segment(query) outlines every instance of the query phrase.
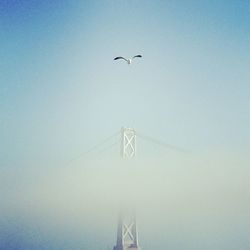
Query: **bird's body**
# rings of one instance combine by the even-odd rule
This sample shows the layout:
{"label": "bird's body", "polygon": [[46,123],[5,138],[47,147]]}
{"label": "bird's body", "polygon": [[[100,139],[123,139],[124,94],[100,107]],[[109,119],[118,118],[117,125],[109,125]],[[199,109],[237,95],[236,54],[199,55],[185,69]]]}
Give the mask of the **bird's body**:
{"label": "bird's body", "polygon": [[137,57],[139,58],[143,57],[140,55],[135,55],[137,56],[133,56],[132,58],[127,59],[123,57],[119,56],[120,57],[115,57],[114,60],[122,59],[126,61],[129,65],[131,64],[133,59]]}

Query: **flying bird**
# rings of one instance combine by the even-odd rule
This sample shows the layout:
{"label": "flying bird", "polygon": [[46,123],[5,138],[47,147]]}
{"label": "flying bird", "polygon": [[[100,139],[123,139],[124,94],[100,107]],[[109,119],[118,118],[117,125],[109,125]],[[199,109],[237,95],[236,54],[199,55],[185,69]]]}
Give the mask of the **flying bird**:
{"label": "flying bird", "polygon": [[125,58],[120,56],[113,59],[116,60],[121,59],[125,60],[128,64],[131,64],[133,59],[136,58],[142,58],[142,55],[136,55],[132,57],[133,58],[127,59]]}

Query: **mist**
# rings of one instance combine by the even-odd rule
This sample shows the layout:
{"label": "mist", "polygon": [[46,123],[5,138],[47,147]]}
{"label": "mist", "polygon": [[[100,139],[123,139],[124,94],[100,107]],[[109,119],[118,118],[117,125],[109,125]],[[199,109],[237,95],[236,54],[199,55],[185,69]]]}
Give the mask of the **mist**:
{"label": "mist", "polygon": [[[249,186],[248,177],[249,171],[246,162],[242,161],[241,155],[228,156],[205,154],[199,157],[194,156],[193,152],[183,153],[161,150],[153,156],[141,154],[135,159],[120,159],[119,154],[115,157],[110,156],[120,152],[116,149],[96,156],[81,157],[63,166],[33,166],[18,173],[18,179],[16,173],[2,175],[2,201],[1,210],[2,215],[1,224],[7,235],[9,229],[15,241],[6,239],[4,232],[1,239],[2,245],[11,248],[12,244],[20,244],[21,248],[29,247],[38,249],[42,247],[51,248],[107,249],[115,244],[117,220],[120,209],[126,207],[132,207],[136,210],[141,246],[150,249],[154,248],[165,249],[165,243],[172,249],[188,249],[201,248],[208,249],[221,247],[230,249],[241,245],[243,250],[247,243],[246,238],[249,222]],[[99,241],[94,240],[98,237]]]}
{"label": "mist", "polygon": [[[135,210],[138,227],[139,244],[143,250],[189,250],[199,249],[210,250],[249,249],[250,217],[250,164],[249,65],[250,51],[249,34],[250,28],[249,3],[245,1],[113,1],[76,1],[60,0],[20,1],[0,1],[0,114],[0,249],[59,249],[112,250],[116,242],[118,218],[121,209]],[[123,126],[136,130],[136,158],[123,160],[120,153],[121,137],[120,130]],[[138,54],[143,55],[130,65],[123,61],[113,59],[119,55],[128,58]]]}

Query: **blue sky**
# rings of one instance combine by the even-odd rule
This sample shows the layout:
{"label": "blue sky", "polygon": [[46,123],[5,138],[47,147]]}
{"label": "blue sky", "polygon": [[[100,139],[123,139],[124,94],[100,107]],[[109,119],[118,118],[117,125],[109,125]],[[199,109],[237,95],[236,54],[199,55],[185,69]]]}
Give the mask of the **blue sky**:
{"label": "blue sky", "polygon": [[[68,151],[67,144],[76,145],[75,152],[87,146],[78,142],[86,140],[88,145],[95,142],[123,126],[132,126],[156,137],[191,148],[234,147],[236,143],[240,151],[248,147],[246,137],[248,132],[249,118],[249,4],[245,1],[209,1],[186,1],[179,3],[172,1],[157,1],[153,3],[149,1],[105,1],[89,2],[49,1],[3,1],[1,5],[1,53],[2,61],[1,88],[2,116],[1,123],[5,155],[20,144],[39,145],[46,147],[36,151],[46,151],[47,145],[54,142],[48,138],[55,138],[54,150],[65,142],[64,148],[59,149],[70,156],[75,153]],[[115,63],[111,59],[120,54],[128,57],[137,53],[143,53],[144,59],[129,68],[119,62]],[[16,148],[17,153],[24,155],[27,150]]]}
{"label": "blue sky", "polygon": [[[6,183],[13,179],[17,180],[24,170],[30,171],[23,180],[41,172],[48,177],[51,166],[59,166],[73,158],[124,126],[130,126],[143,133],[192,151],[204,163],[207,158],[218,159],[223,163],[232,162],[239,168],[239,180],[248,176],[250,137],[250,86],[250,5],[249,1],[119,1],[39,1],[5,0],[0,2],[0,139],[0,160],[2,176]],[[144,58],[136,60],[130,67],[121,61],[112,61],[115,56],[129,57],[141,53]],[[228,186],[233,183],[231,177],[235,171],[231,170]],[[220,171],[227,169],[222,163]],[[8,189],[5,196],[11,193]]]}

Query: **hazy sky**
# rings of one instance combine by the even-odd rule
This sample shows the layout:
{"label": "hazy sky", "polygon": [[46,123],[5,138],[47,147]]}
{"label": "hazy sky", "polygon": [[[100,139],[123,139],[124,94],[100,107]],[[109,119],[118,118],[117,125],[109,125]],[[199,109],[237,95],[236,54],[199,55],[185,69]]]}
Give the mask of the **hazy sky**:
{"label": "hazy sky", "polygon": [[[77,190],[64,187],[64,180],[70,186],[74,183],[78,183],[79,189],[86,190],[79,177],[84,175],[82,182],[89,183],[99,170],[95,168],[86,170],[91,179],[82,173],[76,178],[74,172],[68,173],[67,162],[125,126],[133,127],[142,133],[192,151],[192,157],[186,162],[183,158],[176,163],[177,156],[173,156],[169,162],[179,170],[160,170],[161,175],[151,181],[154,186],[164,176],[170,175],[184,185],[169,184],[174,191],[170,196],[185,197],[186,193],[182,191],[192,183],[189,190],[197,190],[205,179],[210,187],[218,187],[222,184],[221,195],[210,202],[201,195],[197,200],[213,204],[226,193],[233,194],[223,206],[222,212],[228,204],[239,204],[237,212],[230,214],[239,221],[244,210],[246,218],[250,216],[246,209],[246,203],[250,207],[249,177],[250,121],[250,4],[249,0],[191,1],[139,1],[125,0],[110,1],[28,0],[0,0],[0,187],[5,203],[2,207],[12,215],[21,214],[19,207],[25,203],[22,198],[27,195],[31,204],[36,203],[37,195],[43,193],[38,187],[52,189],[57,187],[51,195],[52,199],[45,199],[44,204],[54,199],[58,194],[61,198],[68,189],[68,199]],[[247,223],[243,223],[239,230],[227,231],[224,241],[207,244],[206,249],[230,249],[227,239],[239,232],[246,232]],[[131,57],[136,54],[142,54],[143,58],[134,61],[131,66],[122,61],[112,61],[115,56]],[[173,235],[170,249],[202,249],[194,245],[182,245]],[[139,173],[146,176],[143,181],[150,180],[155,170],[149,167],[145,174],[141,167]],[[245,237],[241,247],[236,242],[233,249],[244,249],[249,242]],[[108,183],[114,170],[112,166],[108,171],[103,173]],[[160,190],[164,191],[168,186],[164,184],[152,191],[152,196]],[[56,184],[57,176],[61,166],[61,184]],[[153,149],[151,158],[157,162],[157,150]],[[194,218],[195,211],[192,206],[189,218]],[[198,170],[198,179],[196,169],[203,164],[204,172]],[[96,178],[90,185],[102,182]],[[164,155],[164,163],[158,163],[163,165],[169,161]],[[44,210],[40,205],[38,209],[42,215]],[[155,246],[146,239],[148,246]],[[32,205],[24,211],[33,210]],[[191,219],[187,225],[194,224]]]}

